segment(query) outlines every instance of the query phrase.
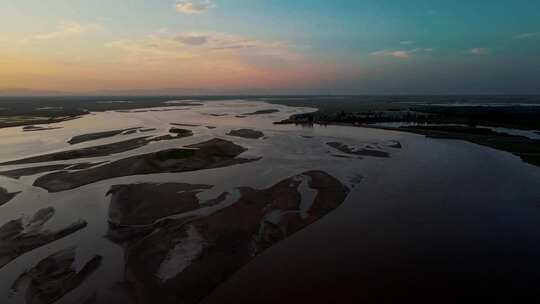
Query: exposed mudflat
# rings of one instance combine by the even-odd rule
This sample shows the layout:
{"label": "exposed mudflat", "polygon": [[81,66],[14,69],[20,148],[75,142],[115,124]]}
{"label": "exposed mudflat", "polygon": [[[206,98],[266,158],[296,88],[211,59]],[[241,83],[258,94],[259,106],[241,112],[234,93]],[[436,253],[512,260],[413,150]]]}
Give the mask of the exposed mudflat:
{"label": "exposed mudflat", "polygon": [[265,109],[263,110],[259,110],[252,112],[248,113],[244,113],[243,116],[261,115],[266,114],[278,113],[280,111],[276,109]]}
{"label": "exposed mudflat", "polygon": [[171,123],[171,125],[177,126],[192,127],[198,127],[201,125],[195,124],[179,123]]}
{"label": "exposed mudflat", "polygon": [[195,185],[180,183],[171,183],[157,184],[146,183],[142,184],[120,185],[113,185],[106,195],[111,195],[111,200],[109,208],[109,223],[120,226],[139,225],[148,225],[152,224],[157,220],[167,216],[190,211],[200,208],[199,200],[196,195],[203,190],[212,188],[212,186],[206,185]]}
{"label": "exposed mudflat", "polygon": [[49,165],[33,167],[27,167],[23,168],[4,171],[0,171],[0,176],[5,176],[11,178],[18,179],[25,176],[30,176],[48,172],[52,172],[62,170],[81,170],[91,168],[99,165],[105,162],[97,162],[95,163],[88,163],[66,164],[61,164]]}
{"label": "exposed mudflat", "polygon": [[55,208],[49,207],[37,211],[31,218],[27,219],[21,218],[7,222],[0,227],[0,268],[1,268],[17,257],[27,252],[50,243],[67,236],[87,226],[85,221],[81,220],[55,231],[44,230],[43,226],[55,215]]}
{"label": "exposed mudflat", "polygon": [[173,100],[169,101],[165,101],[164,104],[169,105],[179,106],[186,107],[190,107],[203,106],[203,104],[201,103],[193,102],[178,100]]}
{"label": "exposed mudflat", "polygon": [[41,126],[37,126],[32,125],[28,126],[25,126],[21,129],[26,132],[31,132],[42,131],[59,129],[61,127],[44,126],[46,127]]}
{"label": "exposed mudflat", "polygon": [[[537,294],[538,259],[540,255],[537,204],[540,199],[540,172],[514,155],[466,142],[380,129],[343,126],[277,125],[273,122],[317,110],[244,100],[212,101],[188,108],[183,102],[160,108],[96,112],[77,119],[55,123],[56,129],[40,132],[24,132],[20,126],[0,130],[0,303],[108,304],[113,303],[224,303],[300,303],[359,296],[366,303],[374,293],[402,295],[407,292],[442,294],[449,298],[463,291],[494,290],[503,293]],[[70,145],[68,141],[80,135],[102,133],[106,130],[127,130],[116,135]],[[231,129],[263,132],[264,141],[230,136]],[[512,284],[496,284],[484,278],[493,277]]]}
{"label": "exposed mudflat", "polygon": [[48,174],[40,177],[35,181],[34,186],[40,187],[52,192],[57,192],[72,189],[102,180],[125,176],[158,173],[192,171],[229,166],[257,160],[253,159],[235,158],[240,154],[247,150],[229,141],[218,139],[214,139],[201,143],[187,146],[184,148],[170,149],[126,158],[94,168],[73,172],[64,171]]}
{"label": "exposed mudflat", "polygon": [[71,165],[66,169],[73,170],[81,170],[91,168],[99,165],[104,163],[106,162],[97,162],[95,163],[80,163],[72,165]]}
{"label": "exposed mudflat", "polygon": [[[157,301],[161,303],[198,303],[223,281],[259,254],[308,225],[323,217],[343,203],[350,190],[335,178],[321,171],[310,171],[286,179],[267,189],[259,190],[245,187],[240,189],[241,197],[231,205],[211,215],[198,218],[191,221],[179,220],[170,220],[156,227],[153,232],[148,231],[148,236],[130,241],[126,252],[128,259],[127,270],[131,275],[127,278],[138,291],[136,296],[141,302]],[[303,182],[317,193],[303,211],[303,197],[298,189]]]}
{"label": "exposed mudflat", "polygon": [[15,192],[11,193],[2,187],[0,187],[0,206],[4,205],[5,204],[15,197],[19,192]]}
{"label": "exposed mudflat", "polygon": [[395,148],[397,149],[401,149],[403,148],[402,144],[398,141],[394,140],[392,140],[387,143],[386,144],[387,147]]}
{"label": "exposed mudflat", "polygon": [[[99,139],[111,137],[124,133],[127,134],[132,134],[138,130],[140,128],[130,128],[126,129],[123,129],[99,132],[80,135],[74,137],[69,140],[68,143],[73,145],[76,144]],[[132,132],[133,133],[128,133],[128,132]]]}
{"label": "exposed mudflat", "polygon": [[232,136],[245,138],[252,139],[258,139],[264,137],[264,133],[263,132],[250,129],[239,129],[237,130],[232,130],[226,135]]}
{"label": "exposed mudflat", "polygon": [[18,179],[19,178],[23,176],[26,176],[38,174],[46,172],[56,171],[65,169],[74,165],[70,164],[59,164],[57,165],[50,165],[34,167],[24,168],[5,171],[0,172],[0,175]]}
{"label": "exposed mudflat", "polygon": [[338,142],[328,142],[327,145],[342,152],[347,154],[363,156],[380,157],[385,158],[390,157],[390,153],[386,151],[381,150],[369,145],[367,145],[360,147],[352,147],[348,145]]}
{"label": "exposed mudflat", "polygon": [[138,148],[147,145],[150,141],[148,137],[140,137],[138,138],[130,139],[128,140],[109,144],[65,151],[49,154],[41,155],[13,161],[6,162],[1,164],[0,165],[12,165],[58,161],[71,160],[81,158],[86,158],[106,156],[111,154],[124,152]]}
{"label": "exposed mudflat", "polygon": [[36,265],[19,276],[13,284],[13,292],[25,292],[26,303],[31,304],[50,304],[54,303],[63,296],[82,284],[84,280],[99,268],[102,258],[101,256],[95,256],[90,260],[79,270],[75,264],[76,256],[76,249],[73,247],[55,253],[42,260]]}
{"label": "exposed mudflat", "polygon": [[172,128],[168,131],[171,132],[169,133],[176,134],[177,138],[179,138],[193,136],[193,131],[185,129],[177,128]]}
{"label": "exposed mudflat", "polygon": [[1,164],[0,165],[15,165],[32,163],[36,163],[71,160],[82,158],[93,158],[97,157],[108,156],[112,154],[121,153],[139,148],[147,145],[150,143],[159,141],[176,139],[193,135],[192,131],[174,128],[173,128],[168,131],[175,135],[168,134],[166,135],[155,137],[151,137],[145,136],[104,145],[94,146],[74,150],[70,150],[49,154],[41,155],[13,161],[6,162]]}

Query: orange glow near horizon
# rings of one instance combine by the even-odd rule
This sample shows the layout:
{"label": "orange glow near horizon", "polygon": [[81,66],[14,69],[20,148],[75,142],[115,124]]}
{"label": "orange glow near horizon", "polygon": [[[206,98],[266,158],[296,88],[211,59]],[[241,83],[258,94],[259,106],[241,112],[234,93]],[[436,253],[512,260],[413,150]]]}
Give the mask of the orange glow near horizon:
{"label": "orange glow near horizon", "polygon": [[261,90],[269,90],[303,88],[314,86],[334,77],[339,73],[334,65],[317,65],[306,62],[290,62],[278,67],[259,67],[248,62],[244,62],[240,56],[225,56],[206,56],[203,63],[196,62],[199,58],[183,60],[171,58],[154,61],[150,58],[115,58],[95,60],[96,59],[85,60],[53,58],[25,58],[18,56],[4,56],[0,63],[0,89],[10,89],[29,88],[35,90],[45,90],[81,93],[89,93],[106,90],[126,90],[137,89],[141,90],[164,89],[211,89],[225,91],[237,91],[254,89]]}

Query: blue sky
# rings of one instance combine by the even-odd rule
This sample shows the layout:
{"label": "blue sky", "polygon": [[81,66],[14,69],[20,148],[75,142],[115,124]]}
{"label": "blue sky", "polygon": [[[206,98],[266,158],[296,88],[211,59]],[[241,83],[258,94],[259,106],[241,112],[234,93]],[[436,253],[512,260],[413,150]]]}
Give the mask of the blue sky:
{"label": "blue sky", "polygon": [[540,1],[514,0],[485,1],[369,0],[346,1],[298,0],[157,0],[153,1],[133,0],[3,0],[0,6],[0,89],[15,88],[45,89],[81,92],[95,92],[139,88],[151,90],[170,89],[188,90],[196,88],[210,92],[251,93],[444,94],[515,94],[540,93]]}

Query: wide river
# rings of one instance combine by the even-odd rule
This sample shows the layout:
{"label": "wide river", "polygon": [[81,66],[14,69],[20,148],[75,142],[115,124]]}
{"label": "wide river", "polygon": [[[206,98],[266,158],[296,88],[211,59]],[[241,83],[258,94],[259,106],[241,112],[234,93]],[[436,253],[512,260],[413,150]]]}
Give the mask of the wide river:
{"label": "wide river", "polygon": [[[25,293],[12,291],[13,283],[22,273],[44,258],[61,249],[76,246],[78,268],[96,253],[103,257],[102,266],[80,286],[60,299],[57,303],[74,303],[97,290],[98,294],[124,279],[123,249],[106,238],[110,197],[105,196],[111,185],[147,182],[182,182],[215,186],[198,194],[201,199],[213,198],[223,192],[246,186],[258,189],[267,188],[284,179],[309,170],[322,170],[337,178],[351,190],[345,202],[330,214],[261,254],[208,295],[204,303],[281,303],[295,300],[301,303],[351,301],[377,302],[419,299],[435,303],[454,302],[462,296],[490,296],[502,299],[539,295],[540,271],[540,168],[525,163],[511,154],[458,140],[430,139],[420,135],[358,127],[334,126],[305,128],[300,126],[272,124],[293,114],[309,112],[315,109],[282,106],[253,101],[204,102],[201,106],[171,106],[142,110],[100,112],[50,126],[61,128],[41,131],[23,132],[21,127],[0,129],[0,162],[140,137],[141,133],[122,135],[71,145],[66,142],[76,135],[134,127],[153,129],[144,135],[160,135],[168,133],[172,123],[192,125],[178,127],[193,130],[194,136],[173,140],[155,142],[137,149],[109,156],[84,159],[93,162],[107,162],[135,155],[198,143],[214,138],[224,138],[248,149],[242,156],[247,158],[262,157],[258,161],[222,168],[180,173],[139,175],[105,180],[71,190],[52,193],[31,185],[42,173],[17,179],[0,175],[0,187],[19,194],[0,208],[0,225],[21,217],[30,217],[41,208],[54,207],[57,212],[44,228],[54,230],[81,219],[88,223],[87,227],[59,240],[26,253],[0,269],[0,303],[25,303]],[[352,158],[326,144],[338,142],[357,147],[369,147],[389,153],[388,159],[366,156]],[[230,131],[244,127],[265,133],[262,139],[249,139],[225,135]],[[37,165],[0,166],[1,171]],[[278,112],[254,115],[247,114],[270,109]],[[226,205],[235,199],[233,195],[222,204]],[[214,212],[219,206],[201,212]],[[398,141],[402,148],[393,147]]]}

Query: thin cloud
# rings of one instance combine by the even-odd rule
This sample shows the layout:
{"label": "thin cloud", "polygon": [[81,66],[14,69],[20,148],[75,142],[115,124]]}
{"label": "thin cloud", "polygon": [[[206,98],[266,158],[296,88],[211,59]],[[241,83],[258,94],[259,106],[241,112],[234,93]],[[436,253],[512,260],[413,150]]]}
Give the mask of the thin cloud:
{"label": "thin cloud", "polygon": [[474,48],[470,50],[469,53],[475,55],[487,55],[491,52],[490,49],[484,48]]}
{"label": "thin cloud", "polygon": [[249,60],[253,62],[268,62],[284,64],[301,61],[301,56],[294,45],[290,45],[279,41],[268,41],[249,38],[217,32],[204,32],[202,33],[156,33],[141,39],[129,40],[120,40],[107,43],[106,47],[122,50],[130,58],[137,62],[162,62],[167,64],[178,61],[215,62],[245,62]]}
{"label": "thin cloud", "polygon": [[409,52],[405,51],[392,51],[394,52],[390,52],[386,55],[392,56],[398,58],[406,59],[411,57],[411,54]]}
{"label": "thin cloud", "polygon": [[518,34],[515,38],[524,40],[529,39],[540,38],[540,32],[531,32],[529,33],[523,33],[519,35]]}
{"label": "thin cloud", "polygon": [[405,41],[401,41],[400,44],[403,45],[410,45],[415,44],[415,41],[412,41],[409,40]]}
{"label": "thin cloud", "polygon": [[208,10],[213,8],[215,7],[215,3],[211,0],[182,0],[175,5],[176,10],[181,13],[188,14],[201,14]]}
{"label": "thin cloud", "polygon": [[414,48],[416,49],[404,50],[382,50],[371,53],[370,55],[374,56],[385,57],[392,57],[402,59],[407,59],[412,58],[415,53],[426,53],[431,52],[434,50],[431,48]]}
{"label": "thin cloud", "polygon": [[183,44],[188,45],[202,45],[208,42],[208,37],[203,35],[179,35],[175,37],[175,39]]}
{"label": "thin cloud", "polygon": [[32,37],[37,40],[48,40],[76,36],[81,35],[85,33],[102,29],[102,26],[98,24],[82,24],[77,22],[69,21],[61,21],[58,25],[56,30],[51,32],[39,34]]}
{"label": "thin cloud", "polygon": [[[308,84],[319,85],[323,79],[341,79],[343,72],[336,67],[336,63],[327,64],[305,52],[304,46],[282,41],[267,40],[219,32],[154,32],[153,34],[138,38],[118,40],[110,42],[104,45],[116,56],[115,67],[122,70],[122,75],[138,75],[147,79],[147,73],[156,73],[157,77],[148,81],[156,81],[159,85],[163,85],[164,81],[157,82],[157,79],[165,80],[177,85],[177,82],[190,86],[212,83],[217,83],[221,86],[233,87],[238,86],[254,86],[266,88],[273,86],[282,86],[286,83],[294,84],[294,88]],[[356,67],[347,66],[347,70],[352,70],[356,73]],[[139,71],[148,72],[143,74]]]}

